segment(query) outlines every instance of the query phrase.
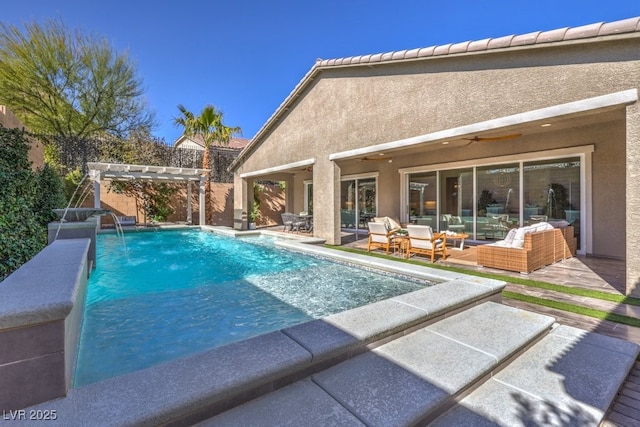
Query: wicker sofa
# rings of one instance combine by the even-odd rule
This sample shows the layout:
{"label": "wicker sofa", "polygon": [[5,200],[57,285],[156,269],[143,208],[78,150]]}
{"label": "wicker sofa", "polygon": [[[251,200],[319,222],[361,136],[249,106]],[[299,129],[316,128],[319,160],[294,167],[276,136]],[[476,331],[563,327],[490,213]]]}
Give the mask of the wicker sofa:
{"label": "wicker sofa", "polygon": [[553,228],[541,231],[524,232],[524,242],[522,247],[512,247],[502,241],[491,244],[477,246],[477,263],[482,266],[517,272],[527,273],[575,255],[577,244],[573,227],[568,226],[561,228]]}

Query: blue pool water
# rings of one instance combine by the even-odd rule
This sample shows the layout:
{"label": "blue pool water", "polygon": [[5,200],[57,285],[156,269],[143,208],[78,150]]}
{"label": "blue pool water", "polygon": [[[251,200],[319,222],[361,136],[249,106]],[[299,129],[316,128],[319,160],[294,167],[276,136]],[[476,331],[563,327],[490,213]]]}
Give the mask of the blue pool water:
{"label": "blue pool water", "polygon": [[75,385],[80,386],[141,369],[169,360],[293,325],[422,288],[427,284],[303,255],[274,247],[273,238],[261,237],[234,239],[194,230],[126,234],[125,241],[117,235],[99,235],[97,268],[90,277],[76,369]]}

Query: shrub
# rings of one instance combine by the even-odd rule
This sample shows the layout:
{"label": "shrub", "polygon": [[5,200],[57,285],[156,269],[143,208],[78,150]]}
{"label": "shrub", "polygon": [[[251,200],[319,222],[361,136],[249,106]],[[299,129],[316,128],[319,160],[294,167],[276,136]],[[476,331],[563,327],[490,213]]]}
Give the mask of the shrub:
{"label": "shrub", "polygon": [[28,156],[30,146],[23,131],[16,129],[7,129],[0,125],[0,190],[0,250],[0,281],[41,251],[47,243],[47,223],[56,218],[51,209],[58,207],[64,207],[65,199],[63,194],[61,177],[55,170],[47,165],[36,172],[32,171]]}
{"label": "shrub", "polygon": [[34,200],[34,211],[40,223],[45,226],[50,222],[58,220],[58,216],[51,210],[66,207],[67,203],[64,190],[62,178],[54,168],[45,163],[43,167],[36,172],[36,196]]}

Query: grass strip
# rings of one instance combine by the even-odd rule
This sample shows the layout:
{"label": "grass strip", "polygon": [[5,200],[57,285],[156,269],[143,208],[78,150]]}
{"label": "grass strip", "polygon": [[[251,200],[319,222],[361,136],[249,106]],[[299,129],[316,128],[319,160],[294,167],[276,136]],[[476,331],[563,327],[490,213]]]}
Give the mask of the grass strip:
{"label": "grass strip", "polygon": [[[518,277],[483,272],[467,269],[461,267],[445,266],[437,264],[428,264],[422,261],[407,259],[393,259],[397,261],[417,265],[427,266],[433,268],[451,271],[481,277],[505,281],[516,284],[568,294],[581,296],[603,300],[628,305],[640,306],[640,298],[629,297],[622,295],[580,288],[571,287]],[[325,245],[327,248],[365,255],[383,259],[390,259],[387,255],[376,253],[371,253],[363,250],[339,246]]]}
{"label": "grass strip", "polygon": [[503,297],[557,309],[564,311],[570,312],[595,318],[602,320],[607,320],[636,327],[640,327],[640,319],[638,319],[622,315],[566,303],[517,293],[506,291],[502,292]]}

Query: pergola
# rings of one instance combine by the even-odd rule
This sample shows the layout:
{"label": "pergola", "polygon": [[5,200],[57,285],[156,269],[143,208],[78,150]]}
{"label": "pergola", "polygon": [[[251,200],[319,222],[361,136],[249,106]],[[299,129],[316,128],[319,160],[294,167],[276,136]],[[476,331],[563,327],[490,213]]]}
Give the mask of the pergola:
{"label": "pergola", "polygon": [[205,225],[205,189],[206,175],[211,170],[205,169],[159,166],[87,162],[90,177],[94,182],[94,207],[101,208],[100,195],[100,184],[101,180],[119,181],[133,181],[131,180],[172,183],[178,183],[183,182],[187,184],[187,223],[192,224],[191,191],[191,182],[199,182],[199,225]]}

